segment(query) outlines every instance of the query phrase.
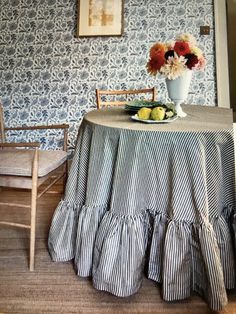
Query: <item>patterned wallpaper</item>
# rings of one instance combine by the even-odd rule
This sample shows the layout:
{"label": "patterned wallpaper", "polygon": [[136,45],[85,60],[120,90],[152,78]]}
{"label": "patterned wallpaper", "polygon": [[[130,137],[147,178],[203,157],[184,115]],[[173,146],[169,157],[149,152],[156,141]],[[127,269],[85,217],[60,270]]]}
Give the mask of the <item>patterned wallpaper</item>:
{"label": "patterned wallpaper", "polygon": [[[1,0],[0,21],[0,96],[3,101],[7,125],[61,123],[66,122],[70,123],[70,133],[69,140],[71,149],[74,144],[78,127],[84,114],[95,108],[95,88],[114,89],[126,89],[156,86],[158,90],[158,99],[167,100],[165,81],[159,78],[154,78],[147,74],[146,65],[150,46],[158,40],[167,41],[172,39],[181,32],[190,32],[197,38],[200,47],[204,50],[208,63],[204,72],[195,72],[191,85],[188,101],[195,104],[216,105],[216,96],[214,40],[213,0],[198,1],[194,0],[124,0],[124,34],[120,37],[75,38],[77,6],[76,0]],[[199,36],[199,25],[211,25],[211,36]],[[41,138],[45,142],[44,135],[40,134]],[[13,132],[12,137],[16,136]]]}

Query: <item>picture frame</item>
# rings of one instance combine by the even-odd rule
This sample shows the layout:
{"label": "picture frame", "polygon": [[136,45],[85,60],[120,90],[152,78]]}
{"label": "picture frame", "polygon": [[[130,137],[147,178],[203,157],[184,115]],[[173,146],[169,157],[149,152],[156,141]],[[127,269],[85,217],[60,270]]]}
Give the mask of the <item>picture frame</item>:
{"label": "picture frame", "polygon": [[78,3],[77,29],[77,37],[107,36],[121,36],[123,29],[123,0],[79,0]]}

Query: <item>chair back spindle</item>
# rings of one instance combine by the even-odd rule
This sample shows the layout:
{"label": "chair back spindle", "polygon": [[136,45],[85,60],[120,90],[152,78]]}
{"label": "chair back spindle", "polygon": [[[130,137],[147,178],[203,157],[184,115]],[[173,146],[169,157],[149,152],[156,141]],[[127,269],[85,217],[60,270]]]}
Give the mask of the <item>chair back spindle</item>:
{"label": "chair back spindle", "polygon": [[3,108],[1,104],[0,105],[0,143],[5,143],[5,132],[4,127],[3,112]]}
{"label": "chair back spindle", "polygon": [[[133,90],[102,90],[96,89],[97,109],[99,109],[106,106],[124,106],[132,99],[128,99],[128,97],[132,97],[132,98],[138,95],[138,97],[142,97],[142,100],[147,101],[155,101],[156,99],[156,90],[154,86],[153,88],[149,88]],[[121,99],[117,100],[117,97],[123,97],[123,99]]]}

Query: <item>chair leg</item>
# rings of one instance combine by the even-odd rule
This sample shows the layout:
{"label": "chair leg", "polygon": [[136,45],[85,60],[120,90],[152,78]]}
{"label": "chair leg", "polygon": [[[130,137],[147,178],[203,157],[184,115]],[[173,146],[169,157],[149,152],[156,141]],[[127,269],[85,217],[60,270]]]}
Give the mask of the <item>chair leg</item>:
{"label": "chair leg", "polygon": [[33,188],[31,194],[31,219],[30,238],[30,271],[34,271],[34,266],[35,248],[35,241],[36,223],[36,214],[37,196],[37,188],[35,192]]}
{"label": "chair leg", "polygon": [[30,271],[34,271],[35,250],[35,243],[36,223],[36,216],[37,196],[37,189],[38,169],[38,149],[37,151],[36,149],[33,163],[32,176],[32,182],[31,201],[31,219],[30,238]]}

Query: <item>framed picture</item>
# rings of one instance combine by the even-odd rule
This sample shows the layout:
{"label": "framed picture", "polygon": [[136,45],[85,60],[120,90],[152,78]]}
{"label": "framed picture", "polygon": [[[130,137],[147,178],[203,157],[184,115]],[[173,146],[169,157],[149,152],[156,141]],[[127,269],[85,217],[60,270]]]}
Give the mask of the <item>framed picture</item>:
{"label": "framed picture", "polygon": [[123,0],[80,0],[78,6],[77,33],[77,37],[88,36],[119,36],[122,34],[123,10]]}

